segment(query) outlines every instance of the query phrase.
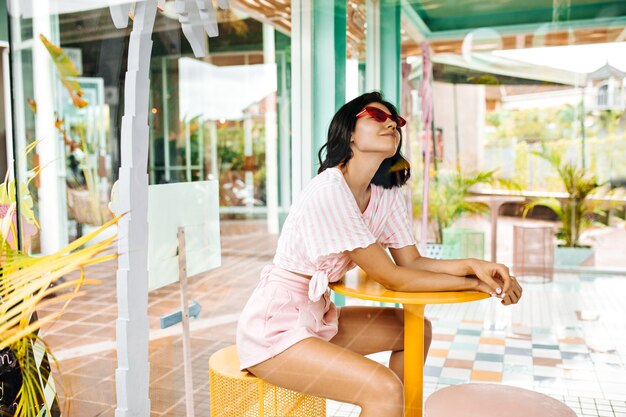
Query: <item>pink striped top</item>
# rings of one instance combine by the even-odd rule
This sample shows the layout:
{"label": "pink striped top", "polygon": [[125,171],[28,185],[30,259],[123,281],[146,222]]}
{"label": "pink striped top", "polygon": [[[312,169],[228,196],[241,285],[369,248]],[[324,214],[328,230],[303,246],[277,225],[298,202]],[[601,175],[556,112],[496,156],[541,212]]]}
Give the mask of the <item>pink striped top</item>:
{"label": "pink striped top", "polygon": [[289,271],[312,276],[309,285],[309,298],[313,301],[318,301],[328,288],[328,283],[340,280],[346,272],[356,266],[344,252],[358,248],[364,248],[376,242],[380,243],[384,248],[399,248],[415,244],[404,195],[400,187],[386,189],[381,186],[371,185],[371,197],[366,209],[362,214],[340,169],[330,167],[315,177],[303,191],[291,208],[280,236],[273,264]]}

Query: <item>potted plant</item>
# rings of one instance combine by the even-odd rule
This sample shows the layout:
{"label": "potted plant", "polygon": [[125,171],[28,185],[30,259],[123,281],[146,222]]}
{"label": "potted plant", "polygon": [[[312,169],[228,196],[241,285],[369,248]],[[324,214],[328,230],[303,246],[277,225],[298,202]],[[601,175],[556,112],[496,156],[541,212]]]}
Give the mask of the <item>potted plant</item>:
{"label": "potted plant", "polygon": [[587,172],[573,163],[562,159],[561,155],[554,151],[549,151],[544,147],[542,152],[533,151],[532,154],[545,160],[556,170],[564,188],[567,194],[566,198],[559,199],[552,197],[537,198],[525,205],[523,213],[524,218],[535,206],[544,206],[552,210],[558,217],[561,223],[556,233],[556,237],[560,242],[555,251],[555,266],[566,266],[593,265],[593,250],[590,246],[580,244],[581,233],[592,225],[600,223],[594,221],[595,215],[602,215],[604,211],[588,197],[601,188],[596,176]]}
{"label": "potted plant", "polygon": [[[484,215],[489,213],[488,207],[482,203],[470,202],[466,200],[475,186],[482,185],[492,185],[499,184],[507,188],[515,188],[515,183],[495,176],[495,170],[469,173],[462,173],[458,170],[440,170],[433,179],[429,193],[428,210],[429,221],[436,241],[427,243],[427,257],[446,257],[443,246],[444,240],[444,230],[450,227],[465,213]],[[414,192],[415,199],[414,204],[414,217],[420,217],[422,210],[422,193]]]}
{"label": "potted plant", "polygon": [[[46,343],[36,333],[42,326],[55,320],[61,315],[71,300],[80,295],[79,291],[83,285],[97,282],[84,278],[84,266],[113,259],[117,254],[100,255],[114,243],[115,235],[87,247],[89,242],[106,228],[117,222],[118,218],[113,219],[98,229],[80,238],[53,254],[37,257],[33,257],[18,250],[16,243],[17,229],[15,218],[17,204],[15,200],[15,182],[11,180],[0,184],[1,192],[6,209],[0,224],[0,416],[31,417],[42,415],[52,416],[57,415],[56,392],[49,366],[49,358],[53,358]],[[25,185],[21,184],[22,229],[27,224],[37,224],[27,203],[30,198]],[[36,314],[36,308],[58,304],[58,311],[40,318]],[[79,277],[71,280],[61,279],[74,270],[81,270]]]}

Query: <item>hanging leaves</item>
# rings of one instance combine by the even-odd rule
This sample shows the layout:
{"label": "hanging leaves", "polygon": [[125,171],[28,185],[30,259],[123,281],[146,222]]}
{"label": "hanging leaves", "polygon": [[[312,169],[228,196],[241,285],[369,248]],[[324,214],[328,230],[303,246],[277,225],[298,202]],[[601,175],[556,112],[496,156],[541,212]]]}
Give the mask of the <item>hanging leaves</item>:
{"label": "hanging leaves", "polygon": [[49,41],[43,34],[39,34],[40,39],[46,48],[51,57],[60,76],[62,83],[69,93],[74,105],[78,108],[86,107],[89,103],[81,98],[84,93],[81,89],[80,85],[77,81],[72,79],[73,78],[79,75],[74,65],[63,50]]}

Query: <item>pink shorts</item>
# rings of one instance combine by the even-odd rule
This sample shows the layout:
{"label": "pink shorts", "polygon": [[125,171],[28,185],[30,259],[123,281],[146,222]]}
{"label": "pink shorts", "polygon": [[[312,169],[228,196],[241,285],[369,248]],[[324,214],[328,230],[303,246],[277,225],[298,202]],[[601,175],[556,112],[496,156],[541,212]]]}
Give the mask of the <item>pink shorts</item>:
{"label": "pink shorts", "polygon": [[240,317],[237,329],[236,341],[241,370],[260,363],[275,356],[303,339],[315,337],[328,341],[337,334],[339,310],[330,300],[329,290],[315,303],[308,298],[308,289],[310,280],[272,265],[264,268],[262,272],[261,281],[249,299]]}

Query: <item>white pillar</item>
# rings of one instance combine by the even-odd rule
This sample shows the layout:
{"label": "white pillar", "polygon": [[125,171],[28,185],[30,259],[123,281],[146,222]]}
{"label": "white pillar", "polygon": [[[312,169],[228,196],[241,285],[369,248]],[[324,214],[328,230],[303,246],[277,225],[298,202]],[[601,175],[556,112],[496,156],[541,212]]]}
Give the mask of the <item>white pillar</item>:
{"label": "white pillar", "polygon": [[381,85],[380,72],[380,0],[366,0],[366,15],[367,25],[366,48],[366,91],[379,90]]}
{"label": "white pillar", "polygon": [[313,9],[313,0],[292,0],[292,13],[291,17],[292,27],[291,45],[292,57],[292,136],[291,140],[292,154],[292,202],[296,199],[302,189],[310,180],[313,167],[312,148],[312,125],[313,121],[312,108],[312,67],[313,63],[312,56],[313,23],[312,19]]}
{"label": "white pillar", "polygon": [[[276,92],[265,98],[265,134],[266,196],[268,232],[271,234],[278,234],[279,230],[278,205],[278,189],[277,130],[276,99]],[[273,68],[276,75],[275,50],[275,44],[274,27],[263,23],[263,41],[264,63],[268,69]]]}
{"label": "white pillar", "polygon": [[[150,371],[148,350],[149,342],[148,298],[148,176],[147,172],[149,132],[148,122],[149,100],[149,71],[152,43],[151,39],[157,8],[157,0],[145,0],[137,3],[130,35],[127,70],[125,77],[124,108],[121,130],[121,162],[118,191],[119,212],[128,213],[119,222],[117,287],[118,317],[116,324],[117,354],[116,385],[117,406],[114,417],[150,417],[149,385]],[[125,9],[113,7],[111,11],[117,27],[124,26]]]}
{"label": "white pillar", "polygon": [[40,186],[38,192],[41,253],[46,254],[55,252],[65,245],[67,240],[67,220],[65,212],[62,208],[65,201],[62,197],[65,193],[65,186],[62,172],[64,161],[63,143],[57,136],[54,113],[55,106],[52,70],[53,63],[45,47],[39,38],[40,34],[51,40],[53,39],[50,19],[49,2],[44,2],[32,0],[33,15],[33,76],[34,98],[37,105],[37,111],[35,117],[35,125],[36,139],[41,141],[36,148],[40,166],[46,166],[40,175]]}

